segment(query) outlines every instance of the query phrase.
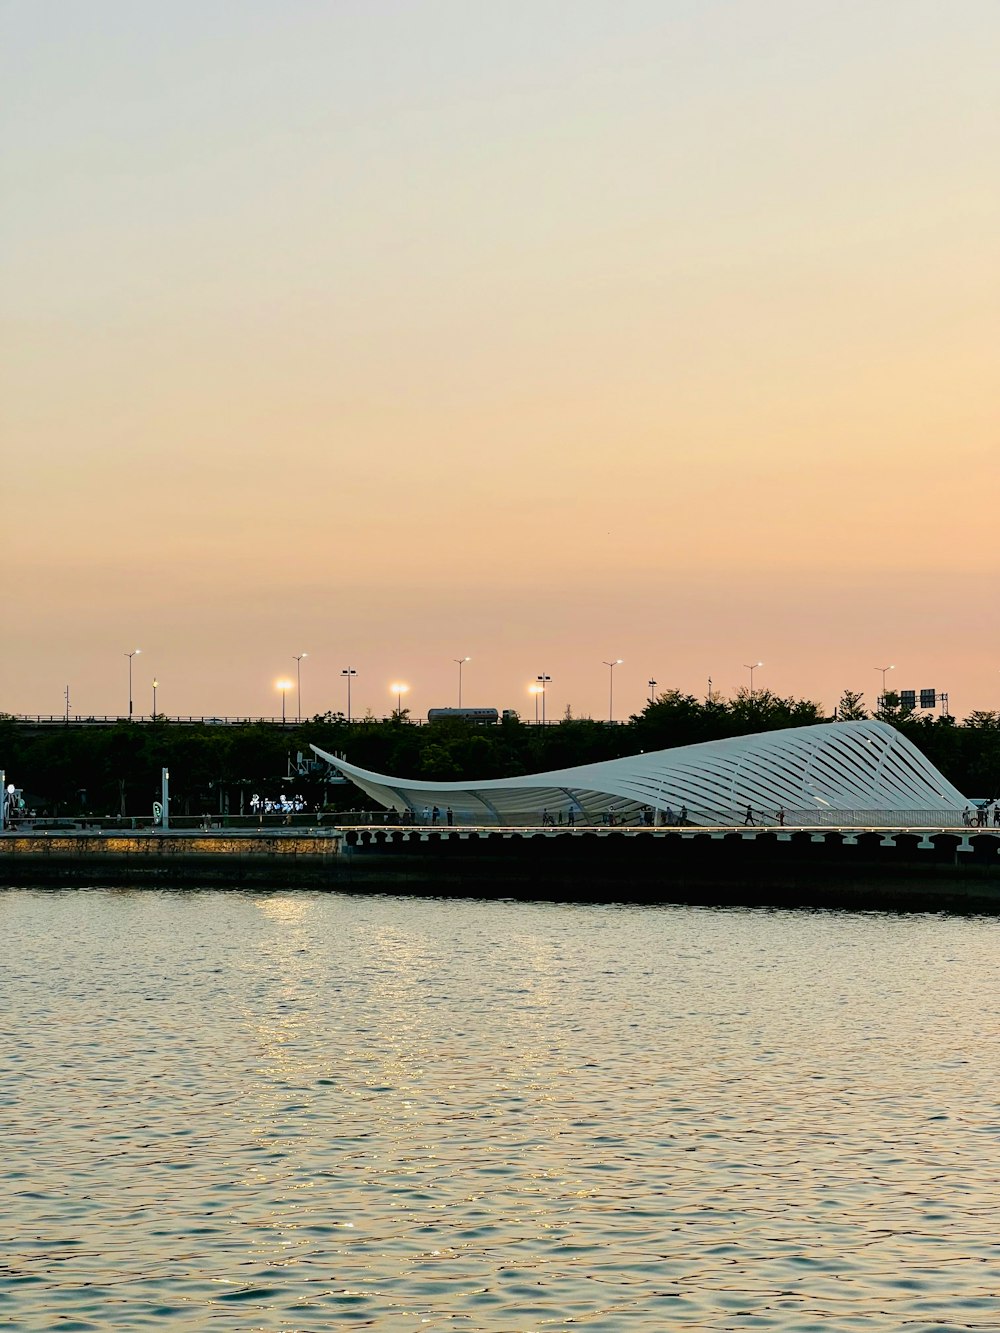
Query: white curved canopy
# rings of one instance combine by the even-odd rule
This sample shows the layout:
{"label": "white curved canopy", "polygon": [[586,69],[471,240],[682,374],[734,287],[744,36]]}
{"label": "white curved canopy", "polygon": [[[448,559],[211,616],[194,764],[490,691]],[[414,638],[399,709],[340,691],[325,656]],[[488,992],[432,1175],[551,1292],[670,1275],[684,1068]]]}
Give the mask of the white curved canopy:
{"label": "white curved canopy", "polygon": [[897,730],[876,720],[794,728],[692,745],[534,775],[466,782],[437,782],[397,778],[368,771],[313,746],[314,750],[383,807],[412,813],[419,822],[427,808],[452,809],[457,822],[480,824],[536,824],[544,815],[586,823],[599,823],[613,813],[623,819],[637,817],[643,808],[680,817],[682,810],[691,825],[742,824],[749,805],[757,822],[774,823],[783,809],[787,825],[956,823],[967,799]]}

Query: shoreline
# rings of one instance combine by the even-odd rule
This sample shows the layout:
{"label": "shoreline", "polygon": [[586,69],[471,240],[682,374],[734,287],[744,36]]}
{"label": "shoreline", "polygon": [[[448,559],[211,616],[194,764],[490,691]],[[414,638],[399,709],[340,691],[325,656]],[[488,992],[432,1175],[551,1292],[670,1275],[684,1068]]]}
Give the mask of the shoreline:
{"label": "shoreline", "polygon": [[972,839],[963,855],[958,849],[962,835],[955,831],[935,845],[918,842],[917,832],[894,831],[893,840],[852,829],[849,841],[804,832],[782,840],[770,829],[748,839],[738,831],[698,837],[645,838],[616,830],[561,839],[528,829],[521,838],[498,835],[391,838],[378,828],[360,831],[326,830],[309,833],[109,833],[101,834],[5,833],[0,840],[0,887],[96,887],[318,890],[444,897],[509,897],[559,901],[718,905],[1000,914],[1000,839]]}

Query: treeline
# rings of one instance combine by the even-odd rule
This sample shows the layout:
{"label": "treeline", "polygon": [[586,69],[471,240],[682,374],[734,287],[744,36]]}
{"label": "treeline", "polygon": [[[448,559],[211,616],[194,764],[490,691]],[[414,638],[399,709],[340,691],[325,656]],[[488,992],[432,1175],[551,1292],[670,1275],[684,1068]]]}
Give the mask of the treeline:
{"label": "treeline", "polygon": [[[444,781],[513,776],[617,758],[636,753],[833,720],[817,704],[760,690],[704,700],[670,689],[621,726],[570,717],[541,728],[513,718],[485,727],[454,718],[420,726],[411,724],[406,714],[386,720],[367,718],[349,722],[341,715],[327,713],[285,730],[265,724],[239,726],[171,724],[165,721],[35,731],[11,718],[0,717],[0,764],[31,806],[49,813],[146,814],[159,793],[161,768],[170,768],[173,808],[186,813],[248,809],[250,794],[300,793],[311,807],[356,808],[369,803],[354,787],[326,784],[321,766],[301,773],[297,759],[313,760],[310,743],[380,773]],[[1000,714],[980,712],[963,721],[904,712],[892,694],[876,715],[902,730],[959,789],[974,798],[1000,794]],[[845,721],[866,717],[859,696],[845,693],[834,716]]]}

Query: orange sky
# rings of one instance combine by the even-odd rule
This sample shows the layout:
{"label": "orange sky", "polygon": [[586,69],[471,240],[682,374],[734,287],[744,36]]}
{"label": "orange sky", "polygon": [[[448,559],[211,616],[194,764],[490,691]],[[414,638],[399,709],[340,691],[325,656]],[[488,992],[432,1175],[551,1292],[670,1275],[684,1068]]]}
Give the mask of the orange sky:
{"label": "orange sky", "polygon": [[995,615],[1000,295],[1000,7],[983,2],[764,0],[740,6],[690,0],[312,3],[25,4],[0,7],[2,175],[4,653],[0,654],[0,711],[59,712],[69,683],[73,712],[127,709],[127,650],[135,646],[135,710],[147,713],[153,673],[164,712],[238,715],[281,711],[273,685],[304,649],[303,710],[343,707],[340,668],[356,666],[355,711],[385,711],[392,679],[410,681],[413,711],[455,702],[455,657],[470,654],[464,702],[531,710],[525,686],[541,670],[553,676],[548,712],[606,713],[608,659],[617,658],[616,713],[641,707],[648,678],[703,693],[709,675],[726,692],[747,681],[742,663],[764,659],[756,683],[833,704],[844,687],[876,694],[876,666],[895,661],[897,686],[948,689],[955,712],[1000,705],[1000,658]]}

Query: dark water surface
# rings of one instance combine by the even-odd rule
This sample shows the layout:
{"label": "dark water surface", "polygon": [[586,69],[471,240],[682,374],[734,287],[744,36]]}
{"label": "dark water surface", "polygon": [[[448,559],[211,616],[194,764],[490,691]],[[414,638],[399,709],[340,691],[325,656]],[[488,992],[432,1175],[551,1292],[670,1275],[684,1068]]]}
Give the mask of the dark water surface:
{"label": "dark water surface", "polygon": [[279,893],[113,891],[0,891],[0,1323],[22,1329],[477,1330],[1000,1330],[1000,923],[996,919],[696,908],[636,908]]}

